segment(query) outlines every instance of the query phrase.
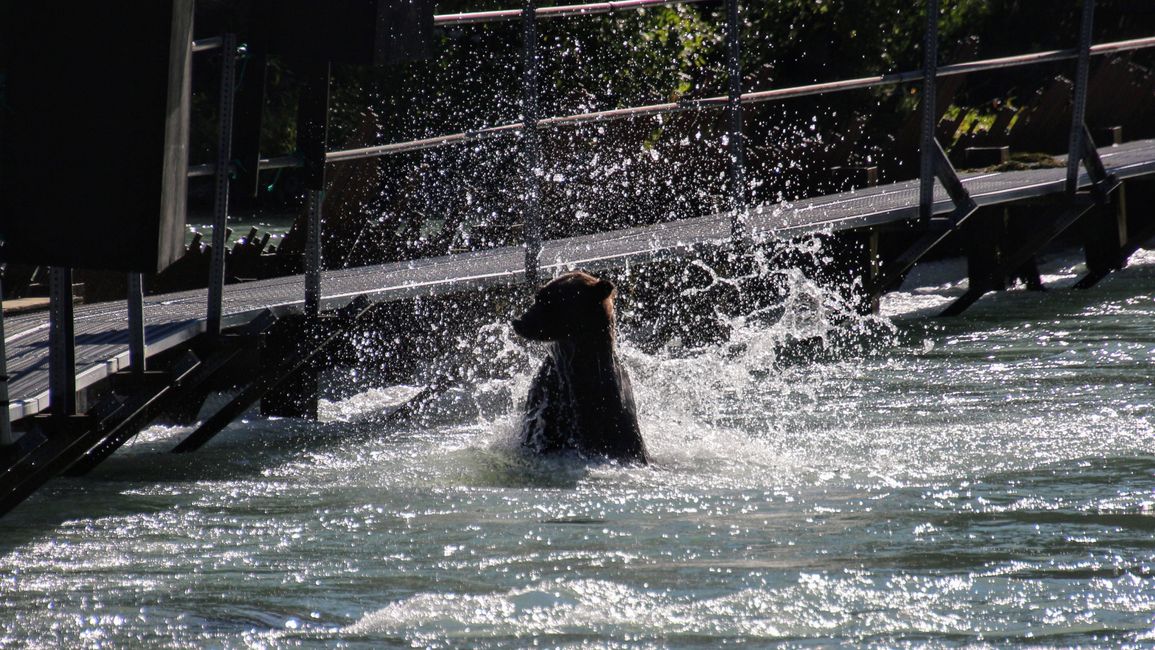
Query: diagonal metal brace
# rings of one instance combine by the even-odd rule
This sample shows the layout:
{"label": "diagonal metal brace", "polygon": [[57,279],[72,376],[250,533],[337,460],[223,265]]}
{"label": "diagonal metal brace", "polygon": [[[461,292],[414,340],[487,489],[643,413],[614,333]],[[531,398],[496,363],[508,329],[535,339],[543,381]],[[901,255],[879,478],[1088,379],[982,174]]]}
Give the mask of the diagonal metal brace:
{"label": "diagonal metal brace", "polygon": [[934,172],[954,204],[954,209],[945,215],[937,216],[933,215],[933,206],[919,206],[930,215],[925,221],[926,232],[900,255],[884,271],[878,283],[879,293],[891,290],[899,284],[913,265],[957,228],[976,211],[978,206],[965,187],[936,138],[932,154]]}
{"label": "diagonal metal brace", "polygon": [[[1058,216],[1044,227],[1036,229],[1028,240],[1018,249],[1002,258],[994,273],[1006,277],[1031,260],[1040,250],[1074,224],[1096,205],[1095,200],[1086,194],[1080,194],[1075,196]],[[972,287],[948,306],[939,316],[956,316],[960,314],[986,294],[988,290],[982,287]]]}
{"label": "diagonal metal brace", "polygon": [[949,160],[936,138],[932,152],[935,176],[942,184],[955,206],[954,210],[941,217],[937,217],[933,214],[929,215],[929,225],[932,229],[939,227],[955,228],[975,211],[978,206],[963,185],[955,169]]}
{"label": "diagonal metal brace", "polygon": [[[1087,172],[1092,183],[1091,194],[1098,205],[1106,205],[1109,201],[1109,195],[1122,183],[1117,177],[1107,172],[1093,140],[1093,136],[1085,123],[1082,125],[1083,133],[1079,155],[1081,161]],[[1079,188],[1068,187],[1068,193],[1075,194]]]}
{"label": "diagonal metal brace", "polygon": [[200,448],[269,391],[273,390],[327,353],[333,345],[345,339],[349,330],[363,318],[373,312],[375,305],[362,295],[357,297],[349,304],[337,311],[331,329],[317,334],[318,340],[312,347],[288,356],[280,365],[259,375],[227,404],[209,417],[192,433],[173,449],[173,453],[187,453]]}

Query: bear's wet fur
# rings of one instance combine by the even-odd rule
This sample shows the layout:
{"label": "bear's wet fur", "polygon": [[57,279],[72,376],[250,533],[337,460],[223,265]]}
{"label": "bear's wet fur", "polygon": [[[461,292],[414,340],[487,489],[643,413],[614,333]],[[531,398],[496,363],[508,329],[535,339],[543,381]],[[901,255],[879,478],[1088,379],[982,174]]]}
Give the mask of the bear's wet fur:
{"label": "bear's wet fur", "polygon": [[537,373],[529,390],[521,433],[522,444],[534,452],[546,454],[570,451],[585,455],[594,455],[629,464],[647,464],[648,458],[636,417],[636,410],[629,376],[617,357],[614,306],[616,291],[614,284],[584,272],[571,272],[557,277],[539,290],[534,303],[526,313],[512,323],[514,330],[527,339],[549,343],[548,356]]}

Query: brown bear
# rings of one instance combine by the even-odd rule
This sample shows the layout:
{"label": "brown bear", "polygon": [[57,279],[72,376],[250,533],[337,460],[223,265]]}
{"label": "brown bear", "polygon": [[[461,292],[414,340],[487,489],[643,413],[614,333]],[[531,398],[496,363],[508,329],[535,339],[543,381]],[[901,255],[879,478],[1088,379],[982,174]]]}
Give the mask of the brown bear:
{"label": "brown bear", "polygon": [[548,355],[535,377],[529,391],[521,431],[522,445],[538,453],[574,452],[604,457],[624,463],[647,464],[647,454],[638,424],[630,380],[617,355],[614,307],[615,285],[584,272],[572,272],[559,276],[537,291],[535,302],[525,314],[511,323],[515,331],[527,339],[549,343]]}

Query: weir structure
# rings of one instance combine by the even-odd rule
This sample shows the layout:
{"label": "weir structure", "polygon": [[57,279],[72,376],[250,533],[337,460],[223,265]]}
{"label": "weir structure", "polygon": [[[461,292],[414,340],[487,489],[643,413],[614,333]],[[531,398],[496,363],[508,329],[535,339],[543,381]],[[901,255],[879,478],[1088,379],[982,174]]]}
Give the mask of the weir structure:
{"label": "weir structure", "polygon": [[[939,0],[927,0],[923,69],[796,87],[754,91],[743,89],[739,0],[630,0],[538,8],[529,0],[519,9],[431,17],[437,26],[520,20],[523,36],[522,121],[425,139],[343,151],[326,151],[329,83],[328,65],[315,68],[302,93],[297,154],[259,159],[258,168],[305,167],[312,175],[307,197],[308,221],[305,274],[224,286],[224,253],[231,176],[241,172],[233,161],[236,70],[244,51],[233,34],[189,43],[190,51],[221,56],[219,136],[215,163],[189,167],[189,176],[216,176],[211,275],[206,289],[143,297],[139,275],[131,276],[126,301],[73,306],[69,269],[53,269],[51,311],[0,319],[0,514],[8,511],[57,474],[84,474],[163,413],[199,408],[215,377],[242,363],[251,368],[254,348],[262,348],[260,368],[229,402],[212,413],[173,451],[194,451],[263,397],[266,412],[316,416],[317,367],[335,343],[382,304],[420,296],[441,296],[520,285],[569,268],[609,269],[671,257],[692,257],[722,250],[742,254],[759,243],[821,233],[850,242],[837,264],[851,271],[862,310],[876,309],[878,296],[898,285],[910,269],[952,234],[967,228],[978,234],[967,239],[969,290],[943,312],[956,315],[1023,269],[1040,249],[1077,222],[1084,232],[1088,273],[1075,286],[1086,289],[1118,267],[1155,233],[1155,217],[1128,219],[1120,193],[1126,181],[1155,175],[1155,140],[1097,145],[1085,122],[1090,57],[1155,47],[1155,37],[1093,45],[1094,0],[1083,0],[1080,37],[1074,48],[938,66]],[[515,135],[520,136],[526,184],[523,245],[359,268],[323,271],[320,239],[326,165]],[[717,108],[728,112],[729,209],[717,214],[564,239],[542,240],[539,179],[534,172],[542,155],[539,131],[581,124]],[[539,116],[538,20],[586,16],[666,5],[725,2],[728,93],[724,96],[564,116]],[[921,165],[918,179],[782,204],[749,204],[741,110],[752,103],[921,81]],[[1073,106],[1065,168],[958,174],[936,139],[936,82],[943,77],[1056,61],[1075,61]],[[1026,237],[1010,245],[1000,226],[972,225],[982,207],[1045,201],[1051,213]],[[879,240],[898,231],[906,243],[897,254],[880,255]],[[417,400],[441,389],[430,385]]]}

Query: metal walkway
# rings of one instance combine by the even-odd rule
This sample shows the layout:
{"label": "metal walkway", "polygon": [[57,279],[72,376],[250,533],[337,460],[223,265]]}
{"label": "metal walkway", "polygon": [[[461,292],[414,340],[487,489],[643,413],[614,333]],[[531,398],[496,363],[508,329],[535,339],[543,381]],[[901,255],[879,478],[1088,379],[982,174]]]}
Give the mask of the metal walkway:
{"label": "metal walkway", "polygon": [[[377,302],[423,295],[439,295],[524,281],[524,248],[517,246],[433,258],[326,272],[323,277],[323,310],[342,307],[361,294]],[[730,214],[719,214],[654,225],[544,242],[540,268],[547,270],[571,268],[607,269],[660,256],[683,254],[701,246],[726,246],[730,237]],[[915,220],[919,214],[919,180],[905,182],[783,204],[764,205],[753,209],[748,223],[755,238],[788,238],[814,232],[847,230]],[[12,420],[18,420],[48,409],[48,313],[44,312],[6,318]],[[75,311],[76,333],[77,389],[84,389],[128,365],[128,327],[125,301],[78,306]],[[144,302],[149,356],[185,343],[205,330],[206,290],[148,296]],[[1064,192],[1065,168],[962,175],[963,183],[978,206],[992,205]],[[299,275],[227,286],[224,296],[224,322],[226,326],[246,323],[264,310],[299,311],[304,299],[304,277]],[[1121,180],[1155,173],[1155,140],[1144,140],[1099,150],[1107,170]],[[935,213],[948,213],[955,207],[940,186],[936,190]],[[1084,173],[1080,184],[1091,184]]]}

